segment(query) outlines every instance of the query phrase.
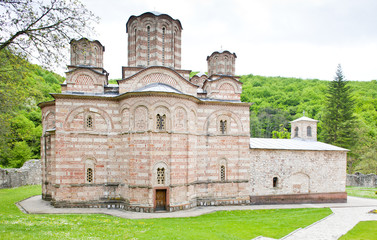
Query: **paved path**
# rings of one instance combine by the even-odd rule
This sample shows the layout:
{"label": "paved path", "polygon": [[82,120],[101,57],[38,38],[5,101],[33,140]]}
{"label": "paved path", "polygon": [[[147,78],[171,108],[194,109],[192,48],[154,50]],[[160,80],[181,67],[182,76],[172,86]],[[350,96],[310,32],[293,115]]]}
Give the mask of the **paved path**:
{"label": "paved path", "polygon": [[[369,199],[353,197],[348,197],[348,203],[305,204],[273,205],[258,205],[236,206],[215,206],[199,207],[187,210],[175,212],[157,213],[149,213],[131,212],[117,209],[91,208],[53,208],[48,201],[43,201],[39,195],[27,199],[18,203],[19,207],[24,211],[31,214],[104,214],[131,219],[156,218],[192,217],[217,211],[240,210],[271,209],[306,208],[317,208],[330,207],[334,214],[311,225],[303,229],[299,229],[284,237],[283,239],[292,240],[312,240],[326,240],[337,239],[355,226],[360,221],[374,220],[377,221],[377,214],[369,214],[369,210],[377,209],[377,199]],[[269,238],[259,237],[260,240]]]}

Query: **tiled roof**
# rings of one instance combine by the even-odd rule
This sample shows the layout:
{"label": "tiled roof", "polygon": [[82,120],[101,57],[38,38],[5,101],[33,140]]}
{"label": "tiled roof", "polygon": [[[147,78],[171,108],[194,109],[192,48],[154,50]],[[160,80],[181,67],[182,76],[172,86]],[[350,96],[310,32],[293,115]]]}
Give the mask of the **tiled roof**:
{"label": "tiled roof", "polygon": [[135,92],[151,92],[149,91],[156,92],[169,92],[183,94],[183,93],[176,89],[166,84],[162,83],[152,83],[145,86],[134,91]]}
{"label": "tiled roof", "polygon": [[309,141],[294,139],[280,139],[260,138],[250,138],[250,149],[267,149],[290,150],[304,150],[327,151],[349,151],[343,148],[328,144],[316,141]]}
{"label": "tiled roof", "polygon": [[318,120],[312,119],[305,116],[302,117],[295,120],[291,121],[291,123],[294,122],[301,121],[305,121],[318,122]]}

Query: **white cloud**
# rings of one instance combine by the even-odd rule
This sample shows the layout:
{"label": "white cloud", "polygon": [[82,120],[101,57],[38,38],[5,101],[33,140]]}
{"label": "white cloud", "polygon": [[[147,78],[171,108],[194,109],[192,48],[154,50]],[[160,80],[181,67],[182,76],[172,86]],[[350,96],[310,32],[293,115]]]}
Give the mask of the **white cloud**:
{"label": "white cloud", "polygon": [[121,66],[127,65],[127,38],[125,26],[126,22],[131,15],[139,15],[147,11],[160,11],[180,20],[183,26],[182,53],[182,67],[186,69],[207,71],[206,56],[221,48],[237,53],[236,74],[246,74],[250,73],[271,76],[279,76],[326,79],[332,79],[338,63],[342,63],[345,76],[351,80],[366,80],[377,79],[377,68],[375,68],[377,52],[377,31],[375,31],[377,1],[371,0],[267,0],[263,1],[251,0],[236,0],[232,1],[218,0],[161,0],[115,1],[83,0],[88,8],[101,17],[102,21],[97,28],[99,35],[95,37],[106,46],[105,59],[105,67],[110,73],[110,78],[119,78],[121,74]]}

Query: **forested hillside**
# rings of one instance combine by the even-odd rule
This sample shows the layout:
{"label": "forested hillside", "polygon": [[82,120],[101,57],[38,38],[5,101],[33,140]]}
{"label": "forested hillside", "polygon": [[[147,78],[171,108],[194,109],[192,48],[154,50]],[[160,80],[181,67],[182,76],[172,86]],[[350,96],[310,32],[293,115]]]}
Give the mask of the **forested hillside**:
{"label": "forested hillside", "polygon": [[[322,126],[321,118],[325,110],[324,107],[325,96],[329,81],[296,79],[294,78],[270,77],[247,75],[241,77],[240,81],[243,82],[243,92],[241,96],[241,100],[247,102],[252,102],[250,119],[251,137],[272,137],[272,131],[281,131],[285,128],[290,132],[290,126],[289,122],[302,116],[304,110],[306,116],[319,120],[318,127],[319,137],[319,141],[323,141]],[[355,102],[356,129],[354,144],[350,150],[348,162],[348,172],[360,171],[364,173],[377,172],[377,80],[367,82],[363,82],[351,81],[348,83],[352,90],[353,97]]]}
{"label": "forested hillside", "polygon": [[37,65],[33,65],[4,51],[0,53],[0,91],[1,103],[0,120],[1,124],[0,157],[0,166],[7,167],[21,167],[26,160],[35,158],[40,159],[40,138],[42,133],[41,120],[41,112],[37,104],[41,102],[53,99],[48,93],[60,92],[60,85],[64,80],[64,78],[52,72],[43,69]]}
{"label": "forested hillside", "polygon": [[[39,158],[40,144],[40,137],[42,133],[41,120],[41,113],[36,103],[53,99],[48,93],[60,92],[60,84],[64,81],[63,77],[43,69],[41,67],[24,62],[15,67],[13,62],[2,56],[0,69],[2,102],[2,109],[6,109],[7,105],[3,99],[9,99],[9,101],[19,101],[19,104],[9,104],[9,109],[0,112],[0,121],[2,118],[2,142],[0,150],[0,165],[4,167],[20,167],[26,159]],[[278,132],[291,131],[289,122],[302,116],[304,110],[306,116],[319,120],[318,128],[320,141],[323,141],[321,120],[324,112],[324,102],[329,81],[315,80],[307,80],[291,78],[255,76],[253,75],[244,75],[240,80],[243,84],[243,92],[241,96],[242,101],[253,103],[250,113],[251,137],[272,137],[274,131]],[[352,172],[359,171],[364,173],[377,172],[377,80],[367,82],[348,82],[352,89],[355,102],[355,114],[357,121],[355,139],[354,143],[349,154],[348,171]],[[3,131],[7,129],[5,124],[9,125],[8,131]]]}

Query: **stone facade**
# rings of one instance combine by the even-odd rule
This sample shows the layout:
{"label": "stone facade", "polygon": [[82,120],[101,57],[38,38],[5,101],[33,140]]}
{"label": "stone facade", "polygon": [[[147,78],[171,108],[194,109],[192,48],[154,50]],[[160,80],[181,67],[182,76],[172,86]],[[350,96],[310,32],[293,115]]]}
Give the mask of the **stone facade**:
{"label": "stone facade", "polygon": [[347,174],[347,180],[346,184],[347,186],[364,187],[376,188],[377,186],[377,175],[375,174],[368,174],[356,173],[354,174]]}
{"label": "stone facade", "polygon": [[[43,181],[42,190],[43,199],[50,200],[55,207],[99,207],[120,208],[135,211],[152,212],[160,210],[175,211],[200,206],[214,205],[247,204],[255,201],[254,196],[281,196],[285,194],[321,194],[334,201],[344,201],[344,196],[339,198],[339,193],[344,194],[345,176],[345,149],[339,149],[323,152],[318,149],[311,151],[251,150],[250,140],[249,103],[240,102],[242,84],[234,74],[234,61],[236,56],[227,51],[212,54],[215,62],[225,56],[232,59],[227,72],[215,71],[208,76],[203,74],[189,78],[190,71],[180,69],[180,36],[182,28],[180,22],[167,15],[150,12],[130,17],[127,24],[129,39],[128,67],[122,67],[123,78],[115,85],[108,85],[107,73],[97,60],[104,58],[90,55],[96,61],[87,61],[85,67],[72,60],[68,69],[66,82],[62,86],[62,94],[52,94],[54,101],[39,104],[42,110],[43,136],[41,140],[42,170]],[[71,46],[81,50],[84,46],[94,46],[100,50],[105,48],[98,42],[85,40],[72,41]],[[270,186],[271,177],[279,175],[282,186],[278,188]],[[314,170],[323,164],[329,164],[327,171]],[[80,55],[70,59],[86,59]],[[267,203],[271,198],[258,199]],[[73,55],[84,51],[72,51]],[[220,62],[220,66],[229,66]],[[341,179],[334,182],[332,178]],[[172,34],[175,28],[177,35]],[[167,42],[164,49],[164,38]]]}
{"label": "stone facade", "polygon": [[24,165],[20,168],[8,169],[4,169],[0,168],[0,189],[5,188],[11,188],[18,187],[26,185],[37,185],[42,183],[41,168],[41,161],[36,159],[25,162]]}

